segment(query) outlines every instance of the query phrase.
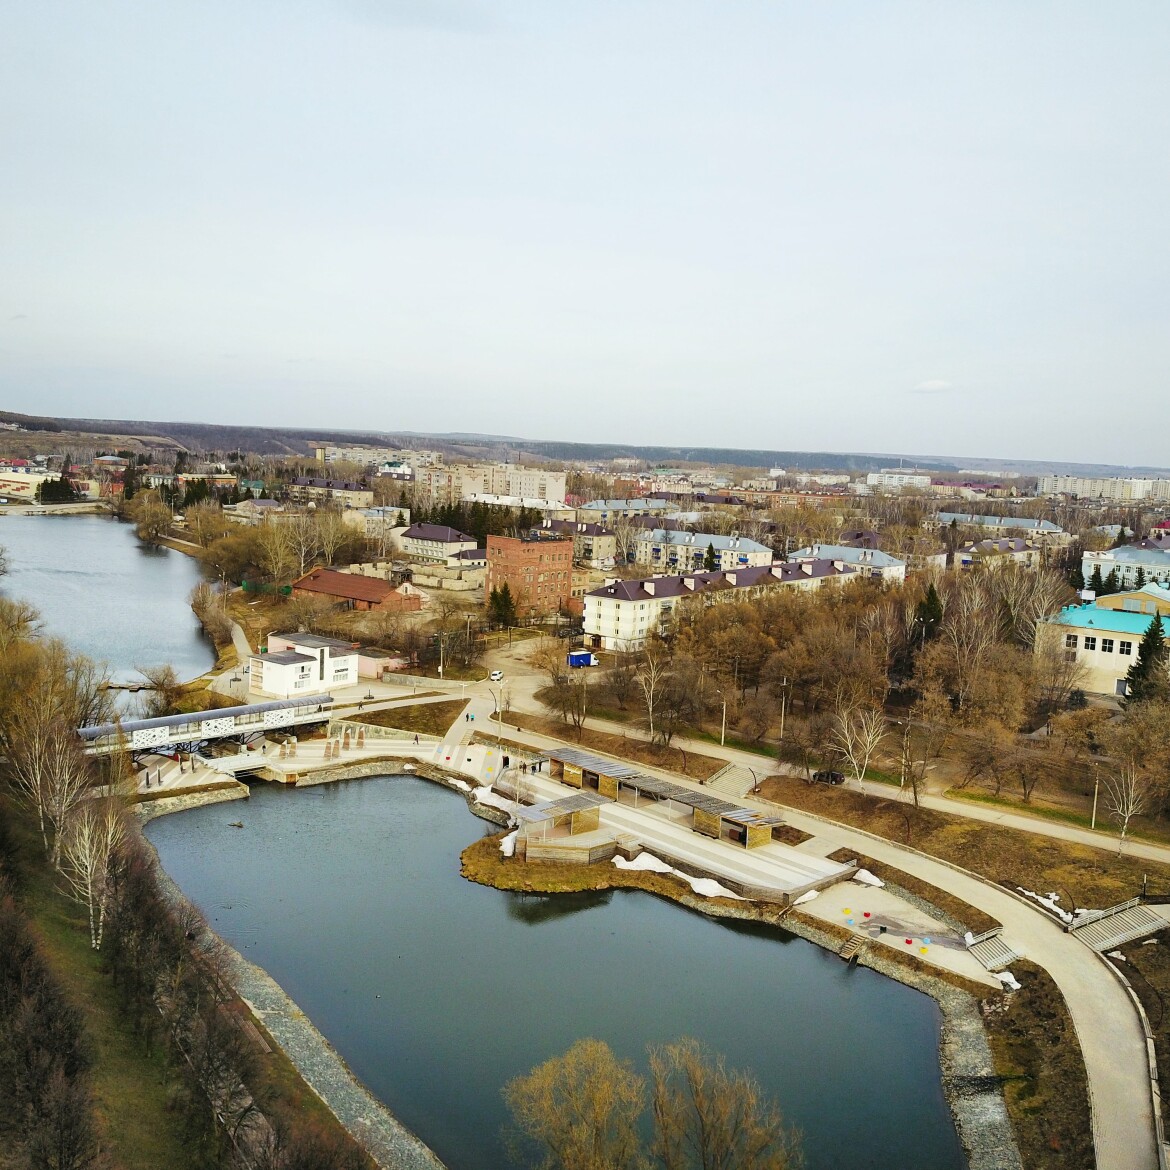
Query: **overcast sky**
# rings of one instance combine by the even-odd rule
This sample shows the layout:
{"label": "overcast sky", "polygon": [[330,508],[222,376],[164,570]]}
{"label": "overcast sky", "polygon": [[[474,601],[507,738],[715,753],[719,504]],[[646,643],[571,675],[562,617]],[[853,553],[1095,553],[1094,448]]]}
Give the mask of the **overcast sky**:
{"label": "overcast sky", "polygon": [[592,441],[907,452],[1170,464],[1165,424],[1170,369],[1170,4],[1130,2],[946,2],[477,0],[4,0],[0,55],[0,407],[51,414],[430,431],[476,431]]}

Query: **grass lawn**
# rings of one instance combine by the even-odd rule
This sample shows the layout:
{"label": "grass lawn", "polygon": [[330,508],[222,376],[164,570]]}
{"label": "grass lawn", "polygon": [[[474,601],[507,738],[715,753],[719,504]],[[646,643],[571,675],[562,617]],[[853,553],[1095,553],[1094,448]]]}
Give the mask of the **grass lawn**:
{"label": "grass lawn", "polygon": [[1164,1088],[1170,1084],[1170,990],[1170,929],[1152,936],[1153,942],[1148,939],[1138,940],[1118,948],[1125,957],[1125,962],[1116,964],[1117,968],[1128,980],[1142,1003],[1155,1036],[1155,1048],[1160,1084]]}
{"label": "grass lawn", "polygon": [[1140,890],[1143,873],[1150,873],[1152,886],[1170,889],[1170,867],[1092,847],[927,809],[914,809],[912,803],[854,792],[824,785],[810,785],[799,779],[785,776],[770,776],[761,785],[761,795],[780,804],[812,812],[937,856],[995,881],[1036,890],[1059,892],[1063,904],[1100,909],[1131,898]]}
{"label": "grass lawn", "polygon": [[348,721],[364,723],[368,725],[400,729],[412,732],[442,736],[463,711],[466,705],[461,699],[442,702],[417,704],[349,714],[345,717]]}

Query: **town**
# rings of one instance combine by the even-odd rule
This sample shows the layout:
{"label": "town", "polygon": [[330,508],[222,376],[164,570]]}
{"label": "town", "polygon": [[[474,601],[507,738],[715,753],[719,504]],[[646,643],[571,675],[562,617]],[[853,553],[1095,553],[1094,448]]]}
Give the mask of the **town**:
{"label": "town", "polygon": [[[1026,1000],[1056,981],[1085,1065],[1050,1031],[1045,1066],[1119,1108],[1086,1115],[1072,1097],[1066,1141],[1100,1151],[1133,1144],[1132,1119],[1147,1113],[1152,1141],[1158,1118],[1140,1052],[1168,970],[1148,944],[1170,936],[1170,898],[1148,884],[1151,865],[1170,858],[1163,836],[1170,678],[1161,622],[1170,612],[1170,479],[1094,478],[897,467],[858,471],[655,465],[644,459],[459,461],[457,450],[308,444],[301,458],[129,447],[6,455],[0,462],[6,523],[93,509],[131,524],[142,546],[175,549],[198,563],[207,577],[190,599],[220,661],[192,684],[164,666],[146,670],[134,711],[80,720],[83,749],[100,769],[127,760],[139,809],[161,810],[245,797],[256,782],[303,786],[382,773],[390,760],[464,793],[472,808],[511,831],[463,859],[466,876],[505,888],[562,888],[562,882],[675,882],[714,915],[742,903],[833,950],[928,990],[939,977]],[[1038,1137],[996,1090],[951,1105],[974,1166],[988,1149],[1019,1143],[1027,1166]],[[1139,972],[1131,1003],[1104,970]],[[974,838],[947,840],[959,824],[981,828]],[[18,425],[3,437],[14,452],[26,433]],[[1056,1092],[1038,1066],[1036,1093]]]}

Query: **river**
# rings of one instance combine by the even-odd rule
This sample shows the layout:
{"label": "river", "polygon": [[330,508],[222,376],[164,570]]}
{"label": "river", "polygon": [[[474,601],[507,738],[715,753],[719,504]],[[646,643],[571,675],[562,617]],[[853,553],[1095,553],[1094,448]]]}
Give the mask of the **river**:
{"label": "river", "polygon": [[540,899],[477,886],[459,877],[459,851],[488,828],[451,791],[417,777],[399,776],[288,790],[258,784],[247,805],[212,806],[153,821],[146,829],[170,875],[205,912],[214,929],[280,982],[377,1096],[455,1170],[499,1170],[507,1164],[500,1133],[506,1117],[500,1093],[503,1083],[587,1036],[600,1037],[646,1071],[645,1047],[693,1034],[727,1056],[730,1066],[750,1068],[803,1132],[811,1170],[957,1170],[965,1163],[941,1088],[937,1053],[940,1012],[926,996],[774,929],[716,921],[635,890]]}
{"label": "river", "polygon": [[46,632],[64,639],[74,649],[108,665],[115,680],[139,678],[137,667],[170,663],[182,679],[194,678],[214,665],[215,654],[191,610],[187,597],[202,577],[196,561],[168,548],[150,548],[138,540],[132,526],[103,515],[33,516],[0,515],[0,542],[7,550],[10,572],[0,579],[0,593],[32,603],[41,614]]}

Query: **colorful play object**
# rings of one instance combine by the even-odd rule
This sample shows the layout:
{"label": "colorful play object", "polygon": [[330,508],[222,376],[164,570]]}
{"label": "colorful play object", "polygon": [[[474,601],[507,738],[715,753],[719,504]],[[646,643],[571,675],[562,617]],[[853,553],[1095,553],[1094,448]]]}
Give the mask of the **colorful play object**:
{"label": "colorful play object", "polygon": [[864,912],[864,916],[865,918],[869,918],[871,916],[870,912]]}

